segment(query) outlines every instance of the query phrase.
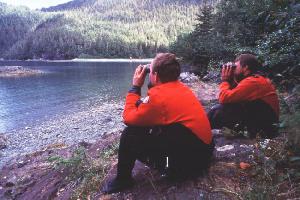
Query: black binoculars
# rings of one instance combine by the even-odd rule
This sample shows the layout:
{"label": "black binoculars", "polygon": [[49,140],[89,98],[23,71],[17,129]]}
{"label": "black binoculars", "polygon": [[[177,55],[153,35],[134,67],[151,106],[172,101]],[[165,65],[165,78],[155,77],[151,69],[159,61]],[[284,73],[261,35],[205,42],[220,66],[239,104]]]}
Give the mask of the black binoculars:
{"label": "black binoculars", "polygon": [[145,73],[147,73],[145,74],[150,73],[150,64],[145,64],[147,65],[143,65],[143,68],[145,68]]}
{"label": "black binoculars", "polygon": [[[235,64],[227,65],[225,63],[225,66],[231,67],[232,70],[235,70],[237,66]],[[222,64],[221,63],[220,68],[222,68],[224,64]]]}

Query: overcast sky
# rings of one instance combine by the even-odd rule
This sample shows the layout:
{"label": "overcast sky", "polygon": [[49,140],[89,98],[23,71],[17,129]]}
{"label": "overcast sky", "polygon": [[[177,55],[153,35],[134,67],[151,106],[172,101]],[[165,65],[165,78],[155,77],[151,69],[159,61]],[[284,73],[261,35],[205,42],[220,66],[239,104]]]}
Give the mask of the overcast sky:
{"label": "overcast sky", "polygon": [[32,9],[41,8],[45,7],[46,8],[52,6],[53,6],[64,3],[71,1],[72,0],[0,0],[0,2],[3,2],[12,5],[23,5],[28,7]]}

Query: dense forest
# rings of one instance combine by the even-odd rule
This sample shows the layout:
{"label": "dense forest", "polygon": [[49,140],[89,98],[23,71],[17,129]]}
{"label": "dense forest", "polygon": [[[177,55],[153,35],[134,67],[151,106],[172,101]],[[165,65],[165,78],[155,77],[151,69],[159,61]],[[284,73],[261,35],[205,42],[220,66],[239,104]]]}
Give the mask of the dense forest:
{"label": "dense forest", "polygon": [[196,66],[199,74],[205,74],[208,68],[233,59],[235,55],[241,52],[251,52],[257,54],[265,64],[265,69],[272,69],[273,79],[278,74],[283,77],[291,78],[290,82],[299,82],[300,66],[300,3],[296,0],[209,0],[125,0],[75,0],[64,4],[36,11],[31,10],[25,7],[12,7],[0,2],[0,58],[11,59],[61,59],[84,58],[113,58],[120,57],[127,58],[131,57],[138,58],[152,57],[158,52],[171,51]]}
{"label": "dense forest", "polygon": [[202,6],[200,11],[197,16],[195,28],[191,33],[182,34],[178,37],[176,42],[171,45],[172,51],[186,60],[198,66],[198,74],[205,74],[209,68],[234,59],[235,55],[244,52],[250,52],[256,54],[264,64],[264,70],[270,74],[274,79],[282,77],[293,85],[299,83],[300,69],[300,2],[295,0],[222,0],[214,7],[208,4]]}
{"label": "dense forest", "polygon": [[28,33],[33,31],[37,24],[42,20],[43,16],[40,12],[33,11],[28,8],[24,7],[16,7],[8,6],[5,4],[0,2],[0,58],[3,57],[14,44],[24,39]]}
{"label": "dense forest", "polygon": [[180,34],[191,32],[195,24],[195,17],[203,0],[179,0],[175,1],[167,0],[75,0],[68,3],[46,9],[39,11],[34,11],[21,7],[12,7],[5,4],[0,4],[0,58],[13,59],[70,59],[78,57],[87,58],[131,57],[140,58],[151,57],[157,52],[167,51],[169,47],[170,43],[174,42]]}

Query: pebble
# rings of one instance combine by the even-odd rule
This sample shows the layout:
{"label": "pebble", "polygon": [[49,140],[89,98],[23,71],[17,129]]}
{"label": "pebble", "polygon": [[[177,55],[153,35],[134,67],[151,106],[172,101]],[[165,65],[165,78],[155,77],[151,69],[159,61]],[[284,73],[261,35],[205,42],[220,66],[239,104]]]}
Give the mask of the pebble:
{"label": "pebble", "polygon": [[15,184],[11,182],[7,182],[5,185],[5,187],[13,187]]}
{"label": "pebble", "polygon": [[221,151],[221,152],[230,150],[234,149],[234,146],[232,145],[227,145],[220,147],[216,148],[217,151]]}
{"label": "pebble", "polygon": [[8,137],[4,136],[4,134],[0,134],[0,150],[3,149],[7,148],[7,138]]}

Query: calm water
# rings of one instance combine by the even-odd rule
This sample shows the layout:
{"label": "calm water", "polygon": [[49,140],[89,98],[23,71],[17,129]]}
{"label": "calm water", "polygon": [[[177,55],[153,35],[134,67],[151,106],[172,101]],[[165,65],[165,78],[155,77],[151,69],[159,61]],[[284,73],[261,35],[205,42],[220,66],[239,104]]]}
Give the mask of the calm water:
{"label": "calm water", "polygon": [[117,102],[123,100],[131,84],[132,76],[134,69],[140,63],[123,62],[119,63],[115,62],[26,62],[8,62],[0,61],[0,66],[15,66],[15,65],[42,70],[48,73],[28,77],[8,78],[0,78],[0,133],[9,131],[34,125],[52,117],[59,115],[78,111],[93,106],[100,105],[105,102]]}

